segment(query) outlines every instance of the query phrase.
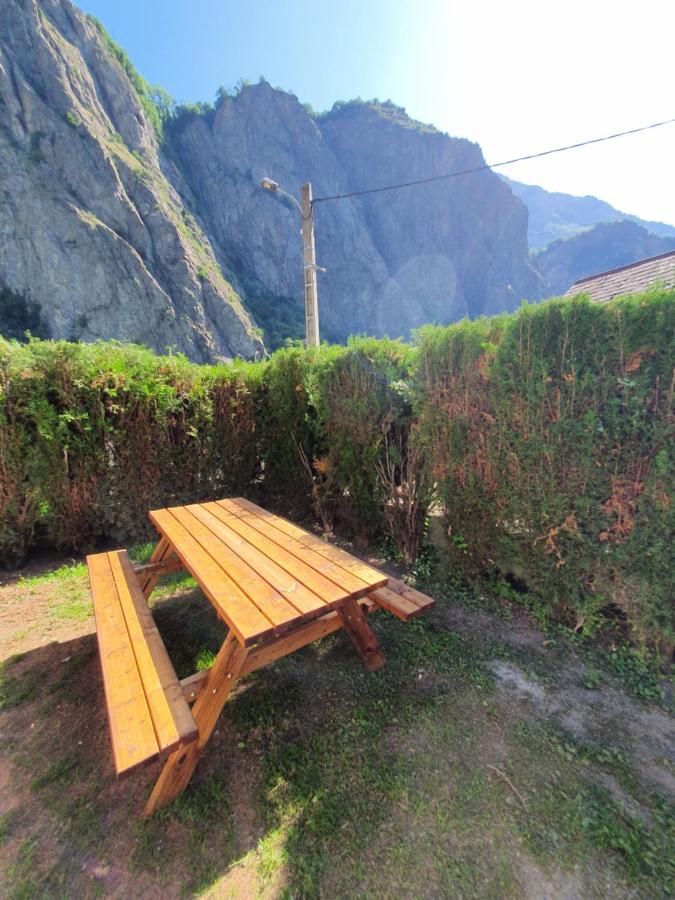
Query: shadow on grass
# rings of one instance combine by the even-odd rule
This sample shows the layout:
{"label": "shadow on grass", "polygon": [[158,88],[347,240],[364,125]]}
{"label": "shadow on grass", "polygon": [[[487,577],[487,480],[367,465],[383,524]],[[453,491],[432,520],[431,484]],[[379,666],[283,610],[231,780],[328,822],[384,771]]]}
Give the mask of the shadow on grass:
{"label": "shadow on grass", "polygon": [[[10,896],[186,896],[212,889],[234,896],[368,896],[521,896],[523,841],[559,866],[578,859],[595,867],[604,852],[602,873],[615,871],[615,858],[636,859],[651,879],[642,897],[664,895],[665,873],[650,874],[643,860],[667,858],[666,843],[655,843],[635,825],[617,827],[612,805],[588,792],[586,759],[556,755],[559,745],[538,731],[520,729],[521,711],[498,707],[480,649],[448,630],[441,604],[432,614],[404,625],[381,611],[372,620],[388,659],[380,672],[367,674],[344,634],[335,634],[245,678],[228,703],[188,788],[178,800],[146,822],[140,815],[160,768],[157,763],[118,782],[114,776],[95,635],[48,645],[7,663],[3,674],[1,752],[14,765],[4,792],[11,800],[0,820],[0,892]],[[156,601],[153,613],[180,678],[188,675],[218,652],[226,631],[199,590]],[[504,780],[490,773],[508,768],[527,797],[527,812]]]}
{"label": "shadow on grass", "polygon": [[[228,704],[192,781],[183,796],[148,822],[141,819],[143,806],[159,770],[158,764],[115,781],[95,635],[45,646],[18,657],[5,665],[2,696],[2,752],[14,765],[14,794],[19,802],[4,823],[4,848],[14,845],[10,869],[15,897],[71,891],[82,897],[122,887],[127,877],[148,878],[182,894],[205,889],[257,848],[249,876],[257,886],[282,872],[288,890],[311,894],[337,854],[359,867],[359,849],[369,832],[387,817],[406,764],[389,735],[389,728],[410,722],[447,692],[447,686],[419,667],[434,657],[441,667],[457,667],[459,641],[448,632],[426,641],[424,627],[385,622],[384,614],[377,614],[387,633],[388,665],[379,673],[367,674],[343,635],[335,635],[245,679]],[[154,615],[180,678],[190,673],[219,649],[226,631],[198,590],[154,604]]]}

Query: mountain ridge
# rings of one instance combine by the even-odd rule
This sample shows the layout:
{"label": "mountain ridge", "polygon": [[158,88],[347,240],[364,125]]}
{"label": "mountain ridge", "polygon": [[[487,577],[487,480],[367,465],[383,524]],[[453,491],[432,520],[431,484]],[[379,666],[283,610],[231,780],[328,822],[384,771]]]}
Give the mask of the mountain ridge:
{"label": "mountain ridge", "polygon": [[[6,0],[0,31],[0,164],[4,201],[0,211],[0,329],[5,305],[15,333],[20,302],[24,302],[26,327],[37,319],[46,335],[73,340],[119,339],[137,341],[161,351],[171,346],[199,362],[261,354],[260,325],[270,348],[303,332],[302,264],[297,211],[258,187],[266,174],[297,196],[302,182],[312,180],[316,194],[337,194],[372,183],[374,160],[385,184],[485,162],[478,145],[413,121],[395,104],[340,104],[324,116],[312,116],[294,95],[273,89],[267,82],[241,87],[233,97],[222,90],[216,106],[179,107],[173,115],[168,95],[149,86],[102,27],[65,0]],[[525,207],[492,172],[420,190],[318,205],[315,209],[318,261],[328,270],[319,283],[322,337],[340,342],[355,332],[404,337],[419,325],[514,309],[522,297],[542,297],[544,282],[528,260]]]}
{"label": "mountain ridge", "polygon": [[[42,335],[73,340],[120,339],[143,343],[156,350],[176,349],[199,363],[262,355],[267,350],[304,333],[302,258],[297,209],[259,187],[262,176],[272,177],[297,197],[303,182],[313,181],[315,195],[331,196],[485,165],[479,145],[413,119],[391,101],[339,101],[327,112],[316,114],[291,93],[272,88],[263,78],[257,85],[240,84],[236,92],[218,91],[217,102],[176,106],[166,92],[147,83],[100,23],[76,9],[69,0],[5,0],[6,12],[0,24],[0,333],[18,336],[27,328]],[[465,177],[315,205],[317,261],[328,270],[319,279],[321,337],[342,342],[354,333],[405,337],[418,326],[513,310],[523,298],[535,301],[546,295],[547,281],[531,260],[527,241],[528,209],[506,180],[487,169]]]}
{"label": "mountain ridge", "polygon": [[666,223],[642,219],[637,216],[622,212],[606,202],[592,195],[579,196],[565,193],[548,191],[539,186],[522,183],[501,175],[513,192],[517,196],[527,205],[529,214],[528,231],[528,242],[531,250],[539,250],[556,240],[572,237],[586,229],[605,222],[628,220],[634,222],[659,237],[675,237],[675,227]]}
{"label": "mountain ridge", "polygon": [[20,3],[10,0],[0,21],[0,179],[3,201],[0,211],[0,287],[38,311],[43,330],[51,336],[76,340],[111,338],[140,341],[158,349],[174,348],[199,361],[213,361],[238,355],[253,356],[262,352],[262,343],[238,295],[219,270],[209,243],[163,172],[162,150],[138,94],[118,61],[109,52],[96,26],[69,3],[52,0]]}
{"label": "mountain ridge", "polygon": [[[313,181],[315,195],[339,194],[372,185],[373,160],[377,160],[378,179],[385,184],[484,162],[478,145],[404,120],[402,128],[393,104],[348,103],[326,116],[310,116],[295,96],[278,91],[263,80],[231,96],[222,97],[214,111],[179,116],[168,129],[171,152],[184,175],[214,244],[261,291],[282,299],[301,295],[301,248],[297,237],[297,212],[259,188],[260,178],[268,175],[297,197],[303,180]],[[526,209],[496,177],[489,171],[474,179],[335,202],[315,205],[317,259],[327,270],[319,282],[322,334],[330,340],[344,340],[351,333],[365,332],[397,337],[428,321],[448,322],[465,315],[488,314],[516,306],[523,296],[542,297],[543,283],[530,264],[525,236]]]}
{"label": "mountain ridge", "polygon": [[675,249],[675,237],[661,237],[652,234],[634,221],[624,220],[617,222],[601,223],[573,237],[555,241],[534,256],[535,264],[546,280],[553,295],[562,295],[578,280],[608,271],[668,252]]}

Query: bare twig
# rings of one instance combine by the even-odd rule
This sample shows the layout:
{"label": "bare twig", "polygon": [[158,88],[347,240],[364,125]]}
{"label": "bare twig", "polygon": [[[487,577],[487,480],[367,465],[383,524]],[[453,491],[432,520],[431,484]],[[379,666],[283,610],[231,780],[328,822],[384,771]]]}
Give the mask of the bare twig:
{"label": "bare twig", "polygon": [[300,457],[301,462],[309,478],[312,488],[312,500],[315,511],[321,520],[325,532],[332,532],[333,520],[331,497],[331,491],[333,476],[331,469],[326,473],[319,472],[316,466],[312,464],[300,442],[293,433],[292,436]]}
{"label": "bare twig", "polygon": [[524,809],[528,812],[528,807],[525,799],[506,774],[506,773],[495,766],[491,764],[486,764],[488,768],[495,772],[510,788],[520,801]]}

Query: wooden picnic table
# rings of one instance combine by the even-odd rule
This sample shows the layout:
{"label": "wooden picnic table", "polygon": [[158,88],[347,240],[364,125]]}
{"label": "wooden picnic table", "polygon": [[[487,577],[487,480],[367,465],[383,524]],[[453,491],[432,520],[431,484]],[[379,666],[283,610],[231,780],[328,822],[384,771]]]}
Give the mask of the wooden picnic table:
{"label": "wooden picnic table", "polygon": [[[238,678],[343,627],[369,671],[384,666],[385,657],[368,622],[366,614],[381,606],[404,620],[420,613],[433,602],[430,598],[387,576],[326,541],[240,497],[151,511],[150,518],[161,536],[148,564],[132,567],[125,550],[88,556],[88,561],[116,768],[119,775],[154,757],[167,759],[145,809],[146,816],[173,799],[187,786],[203,749]],[[191,573],[229,631],[211,668],[178,682],[146,603],[160,576],[184,569]]]}

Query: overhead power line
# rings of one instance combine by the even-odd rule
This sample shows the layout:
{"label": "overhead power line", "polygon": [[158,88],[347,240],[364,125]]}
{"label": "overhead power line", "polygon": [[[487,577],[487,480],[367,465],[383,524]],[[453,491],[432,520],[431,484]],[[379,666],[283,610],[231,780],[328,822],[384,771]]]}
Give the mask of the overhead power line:
{"label": "overhead power line", "polygon": [[467,169],[401,183],[373,188],[314,198],[313,204],[329,201],[345,199],[370,194],[394,190],[453,178],[509,165],[595,144],[654,129],[667,125],[675,123],[675,117],[667,120],[636,128],[543,151],[518,157],[497,163],[487,164]]}

